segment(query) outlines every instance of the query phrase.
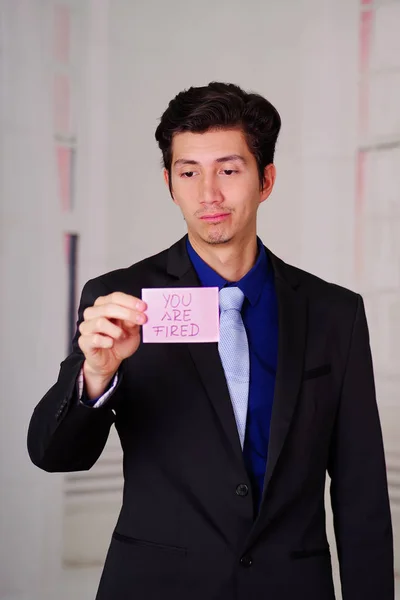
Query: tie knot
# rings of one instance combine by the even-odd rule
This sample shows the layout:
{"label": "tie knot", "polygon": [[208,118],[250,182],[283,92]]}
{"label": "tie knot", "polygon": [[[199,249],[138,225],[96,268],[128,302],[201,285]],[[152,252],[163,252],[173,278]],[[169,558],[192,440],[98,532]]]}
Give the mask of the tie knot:
{"label": "tie knot", "polygon": [[244,295],[239,287],[225,287],[220,290],[219,295],[220,307],[221,311],[232,309],[240,312],[241,310],[244,299]]}

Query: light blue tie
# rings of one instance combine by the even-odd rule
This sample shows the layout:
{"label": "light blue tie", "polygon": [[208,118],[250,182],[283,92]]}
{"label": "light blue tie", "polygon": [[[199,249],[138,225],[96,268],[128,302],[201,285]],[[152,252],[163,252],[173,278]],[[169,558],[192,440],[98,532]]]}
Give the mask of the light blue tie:
{"label": "light blue tie", "polygon": [[244,299],[244,293],[237,287],[225,287],[220,290],[219,294],[220,310],[220,331],[219,352],[224,370],[238,430],[241,445],[243,449],[245,435],[249,387],[249,375],[250,371],[249,360],[249,352],[247,336],[240,312]]}

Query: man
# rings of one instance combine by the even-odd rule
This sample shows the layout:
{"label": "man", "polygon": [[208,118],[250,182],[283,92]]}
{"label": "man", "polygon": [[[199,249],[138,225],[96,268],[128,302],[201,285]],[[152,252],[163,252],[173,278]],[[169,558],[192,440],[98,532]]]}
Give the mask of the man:
{"label": "man", "polygon": [[[177,94],[163,115],[155,135],[163,155],[165,181],[187,224],[188,235],[167,250],[134,265],[88,281],[83,290],[73,351],[62,364],[58,380],[36,407],[29,426],[28,447],[32,462],[46,471],[73,471],[89,469],[101,454],[113,422],[117,428],[124,454],[124,494],[121,512],[112,538],[98,592],[97,600],[159,599],[212,600],[334,600],[330,553],[325,526],[324,491],[327,470],[331,477],[331,494],[344,600],[394,600],[392,533],[383,447],[375,394],[367,324],[361,296],[284,263],[263,246],[256,234],[256,211],[271,193],[275,180],[274,151],[281,124],[277,110],[260,95],[246,93],[233,84],[212,83]],[[141,327],[146,321],[146,304],[140,300],[142,288],[216,286],[220,289],[220,343],[142,344]]]}

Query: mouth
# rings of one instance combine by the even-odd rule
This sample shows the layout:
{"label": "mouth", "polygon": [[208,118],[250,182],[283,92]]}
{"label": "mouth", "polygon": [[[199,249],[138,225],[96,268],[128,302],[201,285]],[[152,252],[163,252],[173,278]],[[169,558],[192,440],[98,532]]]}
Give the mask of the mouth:
{"label": "mouth", "polygon": [[230,213],[216,213],[218,214],[206,215],[201,216],[201,220],[208,222],[220,222],[226,220],[230,215]]}

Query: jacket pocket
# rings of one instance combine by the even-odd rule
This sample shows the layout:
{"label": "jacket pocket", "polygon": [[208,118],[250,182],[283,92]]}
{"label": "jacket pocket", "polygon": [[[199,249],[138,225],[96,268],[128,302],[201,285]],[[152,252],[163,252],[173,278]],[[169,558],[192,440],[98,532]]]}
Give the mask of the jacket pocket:
{"label": "jacket pocket", "polygon": [[176,546],[161,544],[154,542],[131,537],[132,536],[127,536],[114,531],[112,538],[120,542],[132,545],[143,548],[153,549],[181,554],[182,555],[186,555],[188,549]]}
{"label": "jacket pocket", "polygon": [[330,556],[330,548],[328,547],[322,547],[324,548],[319,548],[308,550],[300,550],[291,552],[291,558],[296,559],[301,559],[320,556]]}

